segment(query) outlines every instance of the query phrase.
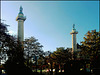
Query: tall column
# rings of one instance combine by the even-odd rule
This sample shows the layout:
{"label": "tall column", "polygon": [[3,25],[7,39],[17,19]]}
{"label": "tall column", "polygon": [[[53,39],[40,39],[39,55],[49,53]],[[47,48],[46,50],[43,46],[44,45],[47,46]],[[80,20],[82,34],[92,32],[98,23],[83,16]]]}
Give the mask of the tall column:
{"label": "tall column", "polygon": [[73,24],[73,28],[71,33],[70,33],[72,36],[72,54],[75,54],[73,53],[77,51],[77,43],[76,38],[76,34],[78,34],[78,31],[76,31],[75,26],[75,24]]}
{"label": "tall column", "polygon": [[20,8],[20,10],[16,19],[17,22],[18,20],[18,40],[21,42],[25,41],[24,40],[24,22],[26,19],[26,18],[23,13],[23,11],[22,13],[23,9],[21,5]]}

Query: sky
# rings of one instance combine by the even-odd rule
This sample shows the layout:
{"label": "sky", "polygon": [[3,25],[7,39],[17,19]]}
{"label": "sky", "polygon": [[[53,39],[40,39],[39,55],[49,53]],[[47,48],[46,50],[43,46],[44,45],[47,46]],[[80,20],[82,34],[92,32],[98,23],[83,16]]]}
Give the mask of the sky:
{"label": "sky", "polygon": [[1,4],[1,19],[7,21],[2,21],[2,22],[7,24],[10,25],[8,28],[10,34],[13,35],[17,35],[18,23],[16,20],[17,14],[18,16],[20,6],[24,7],[23,8],[23,13],[25,17],[26,15],[26,19],[24,23],[24,38],[27,38],[33,36],[44,46],[43,49],[45,51],[56,51],[56,48],[60,47],[71,48],[72,48],[72,37],[70,34],[70,33],[72,30],[73,24],[75,24],[75,27],[78,32],[77,37],[77,43],[81,44],[80,43],[80,42],[85,40],[83,38],[87,31],[90,31],[96,29],[96,31],[99,31],[99,1],[2,1]]}

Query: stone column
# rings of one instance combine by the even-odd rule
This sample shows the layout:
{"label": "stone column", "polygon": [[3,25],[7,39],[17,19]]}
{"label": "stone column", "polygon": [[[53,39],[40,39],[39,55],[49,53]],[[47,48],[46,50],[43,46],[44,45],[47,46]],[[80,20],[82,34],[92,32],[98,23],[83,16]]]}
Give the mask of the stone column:
{"label": "stone column", "polygon": [[[76,34],[78,34],[78,33],[75,28],[75,25],[73,23],[73,28],[71,33],[70,33],[72,36],[72,53],[73,55],[75,51],[76,53],[77,49],[77,43],[76,38]],[[73,56],[72,57],[73,59]]]}
{"label": "stone column", "polygon": [[23,13],[22,11],[23,9],[20,5],[20,11],[16,19],[17,22],[18,20],[18,41],[23,42],[24,40],[24,22],[26,19],[26,18]]}

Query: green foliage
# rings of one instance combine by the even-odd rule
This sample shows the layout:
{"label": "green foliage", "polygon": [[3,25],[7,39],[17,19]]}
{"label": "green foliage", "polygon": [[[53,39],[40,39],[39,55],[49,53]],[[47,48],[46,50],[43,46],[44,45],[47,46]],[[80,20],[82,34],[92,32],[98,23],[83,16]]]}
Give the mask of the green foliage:
{"label": "green foliage", "polygon": [[10,41],[11,43],[11,38],[12,38],[8,33],[7,35],[7,30],[8,32],[7,27],[8,25],[1,23],[0,24],[0,56],[2,60],[6,60],[7,55],[6,55],[9,48],[8,46],[10,46],[9,43]]}
{"label": "green foliage", "polygon": [[33,66],[29,64],[35,62],[36,62],[35,56],[40,57],[42,55],[44,55],[44,53],[42,49],[43,46],[39,43],[37,39],[33,37],[32,37],[25,39],[24,44],[24,56],[26,60],[26,65],[30,65],[31,67]]}
{"label": "green foliage", "polygon": [[[44,47],[38,42],[36,41],[38,40],[32,37],[28,39],[25,39],[25,40],[24,44],[19,41],[18,40],[17,38],[8,34],[7,31],[8,31],[7,28],[8,25],[1,23],[0,24],[0,61],[3,60],[5,60],[5,64],[4,66],[6,70],[9,75],[13,72],[11,71],[17,71],[21,72],[23,68],[23,71],[27,69],[28,70],[30,69],[26,67],[25,64],[25,63],[27,64],[27,62],[25,62],[25,61],[29,60],[28,62],[30,62],[30,64],[27,65],[29,66],[31,66],[31,68],[33,64],[29,59],[33,58],[33,56],[38,56],[43,55],[42,47]],[[24,52],[24,50],[28,51],[28,54],[25,55]],[[25,60],[24,58],[23,55],[24,56],[26,56]],[[22,47],[25,46],[25,48]],[[30,71],[31,73],[31,70]]]}
{"label": "green foliage", "polygon": [[59,47],[61,48],[57,48],[57,50],[52,53],[51,56],[52,60],[57,63],[64,63],[70,60],[71,60],[71,52],[70,52],[66,49],[63,47]]}
{"label": "green foliage", "polygon": [[24,59],[23,58],[23,53],[21,45],[17,40],[16,42],[17,39],[13,36],[10,35],[6,32],[8,31],[7,28],[8,25],[1,23],[0,24],[0,55],[3,60],[8,61],[5,63],[16,63],[14,64],[18,63],[22,63]]}
{"label": "green foliage", "polygon": [[45,64],[45,57],[42,55],[41,54],[38,60],[38,65],[42,65]]}
{"label": "green foliage", "polygon": [[81,53],[84,58],[87,59],[87,58],[93,60],[95,59],[97,55],[99,50],[100,50],[100,39],[99,32],[96,32],[96,30],[91,30],[93,31],[88,31],[85,36],[84,39],[85,40],[80,43],[82,43],[81,48],[82,53],[81,51]]}
{"label": "green foliage", "polygon": [[70,49],[69,48],[65,49],[64,47],[58,47],[60,48],[56,48],[58,49],[52,53],[48,54],[50,55],[45,57],[46,59],[47,64],[48,62],[48,68],[51,68],[52,71],[54,67],[55,68],[57,73],[58,69],[62,69],[64,64],[68,61],[70,61],[72,59],[72,55]]}

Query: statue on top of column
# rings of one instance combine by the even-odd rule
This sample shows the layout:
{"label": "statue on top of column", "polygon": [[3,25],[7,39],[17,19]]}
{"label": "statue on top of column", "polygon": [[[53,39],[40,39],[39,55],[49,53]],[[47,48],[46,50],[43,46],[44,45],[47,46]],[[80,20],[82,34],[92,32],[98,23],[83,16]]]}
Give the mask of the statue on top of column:
{"label": "statue on top of column", "polygon": [[23,9],[21,5],[20,7],[20,12],[19,13],[23,14],[23,11],[22,13]]}
{"label": "statue on top of column", "polygon": [[73,24],[73,29],[75,29],[75,24]]}

